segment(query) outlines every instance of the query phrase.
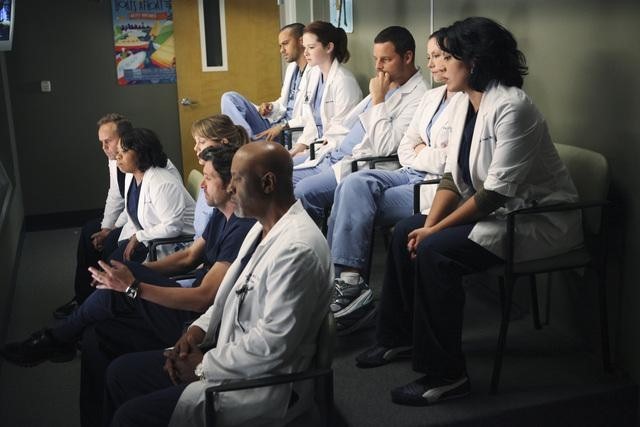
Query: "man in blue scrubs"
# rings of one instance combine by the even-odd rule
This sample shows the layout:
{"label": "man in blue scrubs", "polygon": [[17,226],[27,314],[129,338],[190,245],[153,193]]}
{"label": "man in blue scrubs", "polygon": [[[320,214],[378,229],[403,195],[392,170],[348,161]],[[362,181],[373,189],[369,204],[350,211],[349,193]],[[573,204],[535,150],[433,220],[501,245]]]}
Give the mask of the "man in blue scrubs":
{"label": "man in blue scrubs", "polygon": [[298,23],[286,25],[281,29],[278,36],[278,41],[283,59],[289,64],[286,71],[280,98],[271,102],[263,102],[258,107],[237,92],[225,92],[221,98],[221,113],[229,116],[235,124],[245,127],[250,137],[255,140],[264,139],[268,141],[275,140],[286,126],[288,122],[301,111],[302,97],[299,90],[299,86],[306,69],[307,62],[303,54],[303,50],[301,39],[304,26]]}

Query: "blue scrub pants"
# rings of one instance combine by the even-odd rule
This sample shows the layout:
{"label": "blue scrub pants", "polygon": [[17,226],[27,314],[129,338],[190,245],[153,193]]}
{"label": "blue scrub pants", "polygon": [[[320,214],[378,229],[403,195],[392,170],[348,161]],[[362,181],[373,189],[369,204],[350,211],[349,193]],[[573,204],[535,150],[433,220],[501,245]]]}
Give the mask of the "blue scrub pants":
{"label": "blue scrub pants", "polygon": [[165,360],[162,350],[128,354],[113,361],[108,369],[106,377],[106,386],[104,398],[104,407],[103,426],[147,427],[168,425],[179,398],[187,384],[174,385],[163,368]]}
{"label": "blue scrub pants", "polygon": [[272,125],[270,121],[261,116],[255,106],[240,94],[236,92],[225,92],[221,98],[221,110],[222,114],[226,114],[235,124],[243,126],[247,131],[252,140],[255,135],[269,129]]}
{"label": "blue scrub pants", "polygon": [[458,378],[466,373],[465,358],[461,347],[465,295],[462,285],[463,276],[485,270],[493,265],[500,264],[503,260],[469,239],[468,236],[475,224],[466,224],[445,229],[426,238],[418,246],[415,260],[411,260],[407,247],[407,237],[410,231],[424,226],[426,216],[418,214],[401,221],[395,226],[387,258],[387,265],[378,311],[376,338],[378,345],[389,347],[413,345],[412,365],[415,371],[442,378]]}
{"label": "blue scrub pants", "polygon": [[423,181],[424,173],[408,168],[393,171],[379,170],[364,170],[349,175],[338,185],[333,198],[333,207],[329,218],[327,235],[334,264],[358,269],[364,272],[368,263],[374,224],[382,226],[391,226],[401,219],[411,216],[413,212],[413,184]]}
{"label": "blue scrub pants", "polygon": [[334,194],[337,184],[330,157],[326,157],[319,165],[313,168],[294,170],[293,176],[294,190],[295,197],[300,200],[303,206],[312,219],[318,223],[321,222],[325,215],[325,209],[332,205]]}

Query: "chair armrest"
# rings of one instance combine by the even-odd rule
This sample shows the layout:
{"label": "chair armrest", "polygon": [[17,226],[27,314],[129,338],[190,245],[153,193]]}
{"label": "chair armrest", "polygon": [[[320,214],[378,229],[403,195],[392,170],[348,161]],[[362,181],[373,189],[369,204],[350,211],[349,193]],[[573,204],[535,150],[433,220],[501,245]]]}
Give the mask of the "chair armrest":
{"label": "chair armrest", "polygon": [[387,156],[376,156],[364,157],[352,160],[351,165],[351,170],[353,173],[358,171],[358,162],[368,162],[370,169],[375,169],[376,164],[381,163],[396,161],[400,160],[399,159],[397,154]]}
{"label": "chair armrest", "polygon": [[289,149],[293,148],[292,147],[292,139],[293,133],[298,132],[304,131],[304,127],[291,127],[293,128],[289,128],[283,129],[281,133],[282,137],[282,145]]}
{"label": "chair armrest", "polygon": [[565,211],[578,210],[595,207],[602,207],[606,208],[612,204],[609,200],[597,200],[593,201],[574,202],[554,204],[552,205],[537,206],[526,208],[518,209],[508,213],[507,217],[526,214],[530,214]]}
{"label": "chair armrest", "polygon": [[176,281],[190,279],[194,279],[196,276],[194,271],[192,271],[184,274],[180,274],[171,276],[171,279],[176,280]]}
{"label": "chair armrest", "polygon": [[241,380],[228,382],[220,385],[209,387],[205,389],[205,408],[207,425],[214,426],[215,412],[213,406],[214,393],[220,393],[230,391],[240,390],[252,388],[256,388],[296,382],[323,377],[332,377],[333,373],[332,368],[326,369],[313,369],[298,373],[286,374],[250,379]]}
{"label": "chair armrest", "polygon": [[441,179],[438,178],[434,179],[427,180],[414,184],[413,191],[413,213],[415,214],[420,213],[420,190],[423,185],[431,185],[440,183]]}
{"label": "chair armrest", "polygon": [[149,242],[148,251],[149,249],[149,261],[157,261],[157,247],[168,244],[193,242],[194,234],[184,234],[182,235],[168,238],[164,238],[154,239]]}
{"label": "chair armrest", "polygon": [[[595,200],[593,201],[569,202],[550,205],[529,207],[515,210],[507,214],[507,247],[505,259],[506,263],[512,265],[514,257],[515,237],[515,224],[517,216],[543,213],[558,212],[563,212],[581,210],[592,208],[601,208],[604,210],[608,209],[612,204],[609,200]],[[601,219],[601,228],[604,222]]]}
{"label": "chair armrest", "polygon": [[310,143],[309,147],[310,153],[309,158],[310,160],[314,160],[315,158],[315,146],[318,145],[324,145],[325,141],[321,140],[317,141],[315,141]]}

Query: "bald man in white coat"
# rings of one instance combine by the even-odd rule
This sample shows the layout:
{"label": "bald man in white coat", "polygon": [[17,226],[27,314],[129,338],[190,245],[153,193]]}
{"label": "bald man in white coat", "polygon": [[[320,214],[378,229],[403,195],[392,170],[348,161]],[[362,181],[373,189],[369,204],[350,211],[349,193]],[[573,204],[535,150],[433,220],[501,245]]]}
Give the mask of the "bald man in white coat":
{"label": "bald man in white coat", "polygon": [[[315,340],[322,321],[327,313],[332,289],[333,269],[326,241],[314,223],[293,196],[291,181],[292,163],[288,152],[277,143],[248,144],[240,149],[233,161],[230,187],[237,215],[256,218],[258,222],[249,233],[236,260],[229,269],[210,309],[190,326],[173,350],[131,354],[118,359],[111,364],[107,377],[106,410],[107,422],[113,415],[112,425],[204,425],[206,388],[229,380],[258,377],[303,371],[308,368],[315,353]],[[215,398],[216,421],[219,425],[272,424],[286,413],[292,390],[291,385],[224,393]]]}

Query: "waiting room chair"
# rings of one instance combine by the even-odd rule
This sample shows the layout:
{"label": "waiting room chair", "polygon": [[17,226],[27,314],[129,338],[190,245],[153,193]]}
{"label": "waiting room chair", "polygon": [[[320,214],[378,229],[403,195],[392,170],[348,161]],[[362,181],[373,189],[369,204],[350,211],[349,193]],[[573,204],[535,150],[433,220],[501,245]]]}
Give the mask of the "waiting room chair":
{"label": "waiting room chair", "polygon": [[[505,263],[489,269],[487,273],[499,277],[500,295],[502,306],[501,321],[491,383],[491,394],[497,394],[511,311],[514,285],[519,277],[528,276],[531,284],[532,312],[536,328],[540,328],[535,277],[539,274],[582,268],[589,268],[595,271],[598,284],[598,297],[603,367],[606,372],[611,372],[611,366],[606,295],[607,239],[607,213],[610,203],[607,199],[609,184],[609,172],[607,160],[600,154],[590,150],[562,144],[555,144],[561,159],[565,164],[576,187],[580,201],[572,203],[564,203],[520,209],[509,213],[507,217],[506,255]],[[515,226],[518,219],[525,215],[566,211],[581,210],[585,244],[569,252],[552,257],[522,262],[514,262],[515,234]],[[419,185],[438,183],[438,179],[417,184],[414,188],[414,211],[419,211]]]}
{"label": "waiting room chair", "polygon": [[289,128],[283,129],[280,135],[280,141],[282,145],[286,148],[290,150],[293,144],[293,134],[304,131],[304,127],[293,127]]}
{"label": "waiting room chair", "polygon": [[[181,245],[182,248],[188,243],[193,242],[194,234],[184,234],[179,236],[167,238],[155,239],[150,241],[148,259],[150,261],[156,261],[158,258],[158,249],[160,246],[173,244],[174,245]],[[200,186],[202,182],[203,178],[202,172],[196,169],[192,169],[187,177],[187,181],[185,186],[188,192],[194,200],[197,200],[200,190]]]}
{"label": "waiting room chair", "polygon": [[[332,313],[328,311],[320,327],[317,337],[317,346],[316,353],[309,369],[303,372],[227,382],[221,385],[209,387],[205,390],[206,410],[206,426],[215,426],[214,398],[216,393],[221,393],[229,391],[271,386],[309,380],[313,380],[315,387],[315,401],[318,407],[319,413],[323,421],[321,425],[332,426],[334,401],[333,392],[333,372],[332,365],[336,334],[334,317]],[[290,423],[306,411],[313,409],[304,405],[301,399],[292,399],[282,424]],[[306,406],[298,408],[297,405]]]}

